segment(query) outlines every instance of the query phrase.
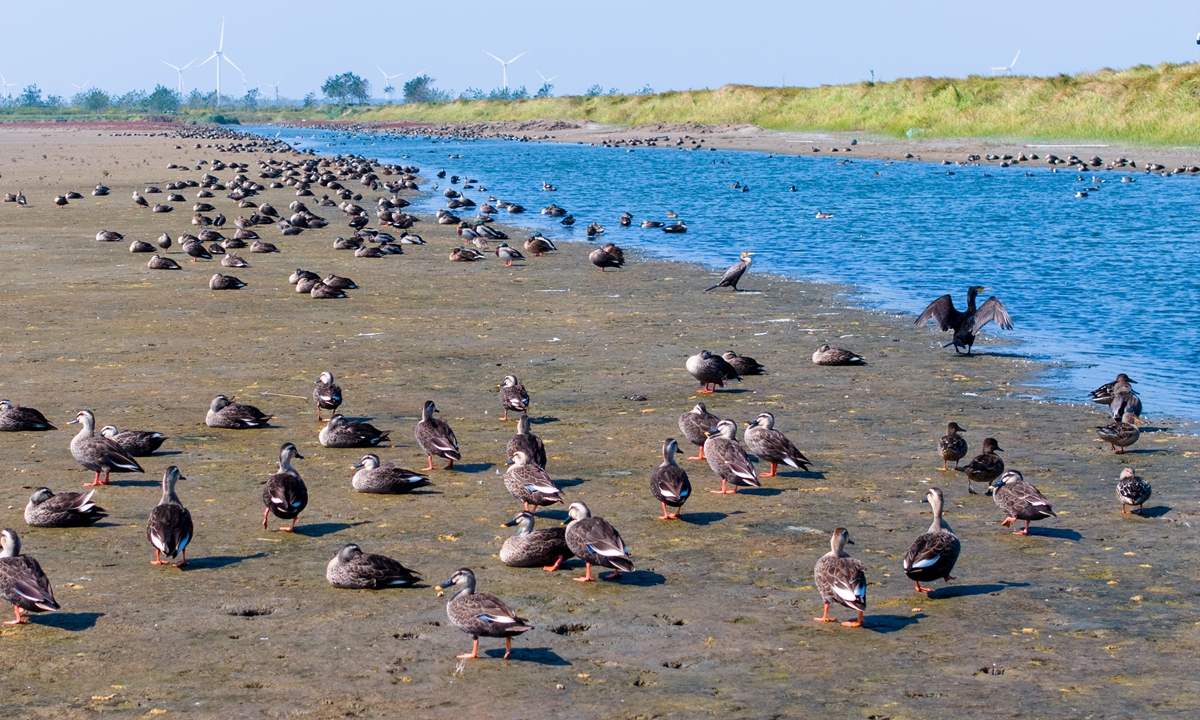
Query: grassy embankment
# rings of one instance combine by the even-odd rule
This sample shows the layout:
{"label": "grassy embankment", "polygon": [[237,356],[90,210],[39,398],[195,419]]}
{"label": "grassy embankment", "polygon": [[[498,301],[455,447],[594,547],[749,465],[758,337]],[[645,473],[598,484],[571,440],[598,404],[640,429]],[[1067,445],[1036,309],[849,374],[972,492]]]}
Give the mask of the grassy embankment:
{"label": "grassy embankment", "polygon": [[[849,130],[899,136],[913,129],[931,137],[1003,137],[1096,139],[1154,144],[1200,144],[1200,64],[1164,64],[1045,78],[1021,77],[913,78],[887,82],[805,88],[768,88],[729,85],[715,90],[669,92],[652,95],[576,96],[518,101],[459,101],[441,104],[326,106],[221,111],[224,116],[244,123],[313,120],[423,121],[427,122],[525,120],[539,118],[584,119],[606,124],[631,125],[662,122],[747,123],[778,130]],[[45,118],[25,109],[0,110],[0,121]],[[176,116],[184,122],[209,121],[212,113],[192,111]],[[69,119],[90,120],[116,119],[116,115],[88,116],[58,111]]]}

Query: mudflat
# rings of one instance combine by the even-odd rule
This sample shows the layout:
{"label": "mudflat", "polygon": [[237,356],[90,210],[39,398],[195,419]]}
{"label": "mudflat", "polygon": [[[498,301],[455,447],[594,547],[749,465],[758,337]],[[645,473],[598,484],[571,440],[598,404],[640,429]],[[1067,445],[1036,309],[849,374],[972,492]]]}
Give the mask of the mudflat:
{"label": "mudflat", "polygon": [[[331,245],[350,231],[340,210],[307,204],[331,226],[286,238],[267,225],[259,231],[281,254],[242,254],[252,268],[229,269],[170,250],[181,271],[151,271],[127,243],[189,232],[194,188],[166,215],[133,206],[131,191],[209,172],[200,160],[250,163],[298,156],[224,151],[230,140],[178,138],[158,127],[85,127],[0,129],[0,191],[24,191],[30,206],[0,203],[1,397],[42,410],[58,431],[0,434],[0,524],[15,528],[50,577],[63,610],[0,631],[5,715],[17,717],[190,714],[199,717],[874,717],[1119,717],[1197,713],[1197,544],[1200,498],[1192,474],[1200,443],[1146,404],[1144,435],[1123,457],[1096,440],[1103,408],[1042,403],[1028,383],[1037,366],[984,337],[968,359],[940,346],[949,339],[902,317],[848,308],[840,287],[790,281],[753,269],[740,284],[747,292],[703,291],[717,275],[696,265],[644,260],[634,254],[623,270],[597,274],[582,243],[505,268],[498,260],[451,264],[446,256],[462,239],[428,219],[416,228],[429,244],[383,259],[360,259]],[[495,386],[511,373],[530,390],[532,429],[547,442],[548,469],[569,502],[580,500],[620,530],[638,568],[618,582],[576,583],[577,559],[555,573],[506,567],[497,560],[506,522],[521,508],[501,482],[514,422],[503,423]],[[740,425],[766,410],[815,465],[809,473],[785,470],[758,489],[721,497],[707,463],[681,461],[696,488],[679,521],[664,521],[647,485],[665,437],[681,438],[676,419],[698,401]],[[416,470],[426,461],[411,435],[423,401],[433,399],[460,439],[463,461],[428,474],[435,485],[407,496],[362,495],[351,490],[351,467],[365,451],[321,448],[311,385],[327,369],[345,391],[344,414],[395,432],[380,458]],[[34,488],[74,491],[93,476],[71,459],[69,419],[86,407],[103,424],[170,435],[141,475],[118,475],[95,495],[110,516],[90,529],[27,528],[21,513]],[[965,427],[972,457],[985,437],[998,438],[1005,462],[1049,497],[1059,517],[1034,524],[1029,537],[1013,536],[990,496],[968,495],[963,474],[943,471],[935,448],[950,419]],[[533,624],[504,662],[501,640],[482,639],[480,660],[457,661],[471,638],[450,625],[434,588],[461,566]],[[822,611],[811,570],[838,526],[847,527],[870,584],[864,628],[812,622]],[[932,519],[920,500],[931,485],[946,492],[946,519],[963,543],[953,582],[919,595],[900,567],[905,551]],[[182,469],[178,495],[193,514],[196,532],[184,569],[154,566],[144,527],[168,465]],[[417,589],[338,591],[325,582],[325,566],[343,544],[395,557],[425,577]],[[311,499],[293,535],[262,528],[262,487],[284,442],[295,442]],[[683,363],[704,348],[753,356],[768,370],[705,397]],[[208,402],[220,392],[276,415],[268,430],[217,431],[202,424]],[[361,287],[345,300],[314,301],[286,283],[297,267],[350,277]],[[1154,485],[1143,516],[1121,514],[1115,479],[1129,465]],[[815,367],[809,357],[824,342],[862,354],[866,367]],[[248,284],[237,292],[207,289],[213,272],[234,274]],[[282,208],[297,197],[286,187],[254,198]],[[606,224],[604,239],[622,244],[616,208]],[[564,521],[565,507],[539,512],[539,527]],[[220,191],[211,202],[231,219],[240,212]],[[126,234],[124,243],[96,242],[101,228]],[[51,200],[70,189],[85,195],[60,209]],[[113,189],[107,198],[88,194],[98,181]]]}

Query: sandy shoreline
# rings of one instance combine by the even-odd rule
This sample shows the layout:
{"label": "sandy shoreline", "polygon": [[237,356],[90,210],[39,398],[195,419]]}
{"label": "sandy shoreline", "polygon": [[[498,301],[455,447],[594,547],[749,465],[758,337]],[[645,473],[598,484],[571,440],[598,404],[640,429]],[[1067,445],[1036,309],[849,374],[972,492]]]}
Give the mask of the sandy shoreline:
{"label": "sandy shoreline", "polygon": [[[14,689],[6,703],[13,715],[85,717],[104,710],[190,712],[199,716],[390,717],[399,699],[414,718],[459,713],[594,717],[786,716],[989,717],[1001,706],[1020,716],[1142,714],[1149,705],[1184,715],[1200,702],[1159,667],[1194,671],[1196,543],[1191,527],[1200,499],[1190,475],[1200,441],[1158,422],[1146,397],[1152,428],[1124,459],[1094,442],[1099,410],[1022,399],[1032,363],[998,354],[959,359],[909,318],[844,307],[839,288],[752,273],[743,286],[757,294],[702,293],[713,275],[692,264],[635,259],[626,270],[601,276],[587,263],[585,243],[513,267],[445,260],[459,238],[428,221],[416,228],[430,243],[378,261],[331,250],[332,238],[349,232],[337,208],[309,207],[332,223],[290,238],[264,228],[281,255],[249,255],[243,291],[214,293],[205,286],[217,263],[184,264],[182,272],[148,272],[144,256],[91,238],[102,227],[141,239],[188,231],[193,190],[165,217],[132,207],[130,189],[205,172],[165,168],[216,158],[248,162],[256,178],[258,152],[226,153],[171,138],[103,135],[76,129],[0,128],[0,185],[29,195],[31,208],[0,204],[0,255],[5,269],[1,396],[42,409],[62,429],[46,434],[1,434],[3,525],[14,527],[51,576],[64,611],[0,633],[10,652],[2,665]],[[535,432],[550,442],[550,471],[570,500],[582,499],[620,529],[639,567],[626,584],[577,585],[578,563],[557,574],[504,568],[494,556],[516,507],[499,480],[511,424],[498,423],[494,385],[511,371],[531,389]],[[663,523],[645,485],[664,437],[679,437],[675,418],[698,400],[740,423],[767,408],[817,467],[766,481],[762,490],[722,498],[706,465],[684,463],[697,490],[680,523]],[[396,431],[383,459],[420,467],[411,432],[421,401],[435,398],[465,449],[461,472],[434,471],[431,492],[404,498],[353,494],[349,467],[361,453],[320,448],[312,405],[263,393],[305,395],[324,368],[337,375],[347,395],[346,413]],[[91,476],[69,457],[67,421],[81,406],[96,410],[98,421],[170,434],[164,455],[145,459],[146,476],[122,476],[97,496],[111,515],[102,527],[69,531],[28,529],[19,516],[32,488],[72,489]],[[932,451],[950,418],[966,427],[973,454],[984,436],[999,438],[1008,463],[1041,488],[1060,513],[1025,539],[1009,535],[991,498],[966,495],[962,475],[942,474]],[[513,662],[488,657],[455,670],[471,639],[449,625],[431,588],[460,566],[475,568],[482,589],[500,595],[538,627],[516,642]],[[819,625],[810,569],[838,525],[849,528],[871,583],[865,631]],[[930,524],[917,499],[931,483],[947,491],[947,518],[964,542],[957,583],[918,597],[899,567],[908,543]],[[152,568],[143,526],[165,465],[177,464],[189,478],[179,492],[198,520],[192,570]],[[322,576],[326,561],[347,541],[397,557],[427,578],[423,588],[372,593],[331,590]],[[260,487],[284,441],[299,444],[312,499],[294,538],[262,532]],[[701,347],[750,354],[769,368],[731,391],[699,398],[682,362]],[[220,391],[278,414],[273,428],[259,432],[213,431],[199,424],[208,400]],[[298,266],[351,277],[363,288],[346,301],[316,302],[290,291],[285,277]],[[1155,485],[1146,518],[1122,516],[1112,488],[1127,463]],[[807,358],[824,341],[867,355],[867,368],[819,368]],[[69,188],[86,194],[60,211],[49,200]],[[257,197],[285,207],[295,193],[285,188]],[[86,195],[101,180],[114,189],[106,199]],[[239,210],[218,194],[217,209],[234,218]]]}

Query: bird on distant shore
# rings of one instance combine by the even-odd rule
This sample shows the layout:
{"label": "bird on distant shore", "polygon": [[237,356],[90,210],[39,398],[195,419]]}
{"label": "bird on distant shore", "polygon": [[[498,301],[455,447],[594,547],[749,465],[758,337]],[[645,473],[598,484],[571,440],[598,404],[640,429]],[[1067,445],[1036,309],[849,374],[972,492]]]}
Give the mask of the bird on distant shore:
{"label": "bird on distant shore", "polygon": [[938,440],[938,453],[943,459],[943,471],[949,470],[947,463],[951,460],[955,461],[955,471],[959,470],[959,462],[968,452],[967,440],[958,434],[965,431],[955,422],[950,422],[947,427],[947,434]]}
{"label": "bird on distant shore", "polygon": [[942,347],[953,346],[957,354],[964,347],[967,355],[971,355],[973,343],[981,329],[990,322],[994,322],[1006,330],[1012,329],[1013,323],[1006,309],[999,299],[993,296],[983,303],[982,307],[976,308],[976,298],[979,293],[990,288],[975,285],[969,287],[967,292],[968,302],[965,312],[956,309],[949,293],[932,301],[915,321],[915,325],[922,325],[933,319],[941,331],[953,330],[953,340]]}
{"label": "bird on distant shore", "polygon": [[845,545],[855,543],[849,537],[847,529],[838,527],[834,531],[830,539],[831,550],[820,558],[814,568],[815,585],[824,602],[823,616],[813,619],[818,622],[837,622],[836,618],[829,617],[829,608],[831,603],[837,603],[857,611],[857,619],[853,621],[843,621],[842,625],[848,627],[860,627],[863,623],[863,616],[867,603],[866,596],[867,584],[865,576],[865,568],[862,562],[848,555],[845,551]]}
{"label": "bird on distant shore", "polygon": [[1125,448],[1136,443],[1140,436],[1140,431],[1135,422],[1135,416],[1128,409],[1122,416],[1121,420],[1115,421],[1105,426],[1097,426],[1096,431],[1101,440],[1110,444],[1114,452],[1118,454],[1125,454]]}
{"label": "bird on distant shore", "polygon": [[738,376],[755,375],[759,375],[764,374],[764,367],[753,358],[746,356],[741,356],[731,350],[722,354],[722,358],[737,370]]}
{"label": "bird on distant shore", "polygon": [[597,248],[589,253],[589,261],[594,265],[599,268],[602,274],[609,267],[620,269],[624,263],[623,253],[614,245],[610,243],[601,248]]}
{"label": "bird on distant shore", "polygon": [[1012,531],[1016,535],[1028,535],[1030,522],[1056,516],[1049,501],[1036,487],[1024,480],[1023,475],[1018,471],[1008,471],[992,483],[993,491],[993,499],[996,505],[1006,512],[1007,518],[1000,524],[1007,527],[1020,520],[1025,520],[1024,529]]}
{"label": "bird on distant shore", "polygon": [[740,261],[729,268],[725,272],[718,283],[710,287],[706,288],[706,292],[722,287],[731,287],[735,292],[739,291],[737,284],[750,267],[752,263],[752,256],[757,253],[744,251],[740,253]]}
{"label": "bird on distant shore", "polygon": [[141,207],[149,207],[148,201],[135,189],[132,194],[133,202],[137,205]]}
{"label": "bird on distant shore", "polygon": [[940,578],[947,582],[957,579],[951,573],[960,553],[961,544],[951,528],[942,518],[943,508],[943,495],[939,488],[933,487],[928,490],[926,496],[921,502],[931,504],[934,518],[927,532],[915,539],[903,561],[903,567],[906,574],[915,584],[916,592],[929,592],[933,589],[921,585],[921,581],[930,582]]}

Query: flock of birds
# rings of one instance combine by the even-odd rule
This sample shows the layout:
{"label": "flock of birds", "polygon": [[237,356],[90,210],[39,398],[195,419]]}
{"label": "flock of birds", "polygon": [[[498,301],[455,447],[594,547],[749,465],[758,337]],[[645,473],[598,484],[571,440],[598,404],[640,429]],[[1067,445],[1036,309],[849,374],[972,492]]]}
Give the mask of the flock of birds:
{"label": "flock of birds", "polygon": [[[557,571],[572,556],[586,565],[577,582],[593,582],[592,566],[610,568],[609,581],[635,571],[633,559],[617,528],[580,501],[568,504],[568,521],[557,527],[535,528],[537,509],[566,502],[548,471],[544,442],[529,430],[530,393],[510,374],[496,389],[506,419],[518,412],[517,431],[508,443],[504,487],[523,507],[505,526],[516,528],[499,551],[504,565]],[[416,168],[381,166],[362,158],[340,158],[261,162],[262,176],[296,187],[298,196],[312,196],[311,185],[318,183],[342,199],[340,205],[325,195],[319,204],[341,207],[355,232],[352,239],[338,238],[334,247],[373,257],[404,253],[400,246],[425,244],[408,230],[418,219],[401,211],[407,203],[394,193],[416,187]],[[814,464],[776,425],[775,415],[766,411],[747,423],[741,443],[736,422],[712,414],[702,402],[678,417],[679,432],[699,450],[691,461],[706,461],[721,487],[709,491],[723,495],[761,486],[760,478],[776,476],[780,464],[805,472]],[[82,426],[69,445],[73,458],[95,474],[86,491],[55,493],[46,487],[35,489],[23,514],[28,525],[38,527],[84,527],[107,516],[95,499],[96,487],[108,484],[110,474],[145,472],[136,458],[153,455],[168,438],[159,432],[97,428],[94,412],[82,409],[70,423]],[[275,224],[287,235],[324,224],[298,200],[285,219],[268,204],[249,200],[264,188],[245,177],[246,165],[221,165],[241,172],[227,184],[208,174],[199,185],[202,198],[219,189],[253,215],[235,220],[239,231],[229,239],[218,233],[225,217],[208,218],[212,205],[197,204],[193,221],[202,231],[179,239],[193,263],[222,252],[225,267],[246,267],[245,261],[228,251],[253,241],[262,253],[279,252],[258,238],[254,225]],[[424,402],[413,436],[429,461],[420,471],[407,470],[368,452],[355,464],[351,485],[357,492],[403,494],[429,485],[435,457],[445,459],[447,472],[462,458],[458,439],[432,400]],[[473,649],[459,658],[478,658],[479,637],[504,638],[506,659],[513,639],[533,626],[493,594],[477,591],[473,571],[462,567],[436,589],[453,591],[445,609],[453,624],[473,637]],[[1026,523],[1013,534],[1028,534],[1030,523],[1056,516],[1050,501],[1019,473],[1005,468],[996,439],[985,438],[981,452],[963,468],[971,495],[975,481],[985,483],[1005,517],[1003,524]],[[861,627],[867,604],[865,566],[845,551],[853,542],[846,528],[837,528],[830,537],[830,549],[814,566],[815,584],[825,607],[820,622],[829,622],[832,603],[857,613],[845,626]],[[0,596],[14,605],[14,624],[26,622],[24,614],[60,610],[48,577],[34,558],[22,552],[17,532],[5,528],[0,535]],[[950,582],[962,543],[943,518],[943,492],[934,486],[925,495],[934,517],[929,529],[914,540],[902,564],[919,593],[937,578]],[[172,465],[163,471],[160,500],[147,519],[146,536],[157,564],[185,565],[196,526],[176,491],[181,469]],[[311,392],[322,426],[317,437],[323,447],[372,449],[390,441],[390,431],[339,414],[344,395],[331,373],[322,371]],[[393,558],[364,552],[357,544],[345,544],[329,561],[325,577],[333,587],[358,589],[412,586],[422,577]],[[1011,329],[1013,320],[995,296],[975,307],[982,286],[968,287],[966,311],[956,310],[949,294],[932,301],[916,322],[935,321],[939,330],[954,333],[948,346],[970,355],[977,335],[988,322]],[[292,461],[304,459],[294,443],[285,443],[262,493],[264,529],[272,515],[287,523],[278,530],[291,533],[308,504],[308,488]],[[1138,440],[1141,402],[1123,373],[1091,394],[1094,401],[1108,406],[1115,422],[1096,430],[1118,453]],[[450,253],[451,261],[478,261],[488,249],[507,264],[525,257],[502,240],[508,237],[488,224],[498,208],[487,204],[473,225],[443,210],[436,221],[455,226],[466,243]],[[693,490],[688,473],[675,459],[683,453],[674,437],[662,442],[662,461],[649,476],[649,494],[662,508],[661,520],[678,519]],[[718,356],[705,349],[687,360],[686,368],[707,395],[744,376],[765,375],[763,364],[730,351]],[[212,399],[205,420],[208,427],[240,431],[268,427],[273,416],[222,394]],[[347,278],[297,269],[290,279],[297,291],[317,297],[342,297],[357,285]],[[39,411],[0,399],[0,432],[36,432],[56,429]],[[369,229],[367,211],[354,203],[362,198],[340,184],[354,178],[372,190],[389,189],[394,196],[377,201],[378,224],[403,230],[399,241],[383,229]],[[945,471],[969,455],[963,427],[952,421],[937,446]],[[1118,499],[1138,510],[1150,498],[1150,485],[1127,467],[1118,481]],[[867,360],[850,350],[822,345],[812,355],[814,364],[859,367]],[[589,261],[602,272],[625,265],[623,250],[608,242],[590,252]],[[745,251],[710,290],[725,287],[735,290],[751,266],[753,253]],[[553,241],[535,232],[523,245],[534,257],[558,250]],[[236,277],[217,274],[209,281],[212,290],[245,287]],[[175,261],[155,255],[148,266],[179,269]],[[447,191],[453,209],[465,205],[461,192]],[[124,236],[102,229],[96,240],[119,241]],[[131,252],[153,252],[149,244],[134,242]],[[157,244],[165,251],[173,242],[165,232]],[[605,232],[596,222],[589,229],[589,239]],[[760,475],[754,463],[769,463],[770,471]],[[682,221],[663,230],[686,232]],[[98,185],[93,195],[106,195],[109,189]],[[633,217],[626,213],[618,222],[628,226]],[[384,181],[376,170],[400,179]]]}

